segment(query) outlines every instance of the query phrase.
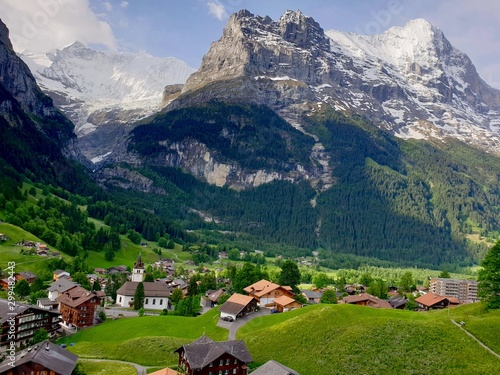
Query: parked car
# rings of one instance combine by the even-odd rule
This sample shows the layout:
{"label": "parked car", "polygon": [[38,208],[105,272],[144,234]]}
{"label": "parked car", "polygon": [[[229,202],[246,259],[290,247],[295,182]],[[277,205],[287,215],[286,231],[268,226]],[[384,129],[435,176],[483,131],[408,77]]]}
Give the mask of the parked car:
{"label": "parked car", "polygon": [[281,313],[281,311],[274,309],[272,309],[271,312],[271,314]]}
{"label": "parked car", "polygon": [[222,320],[229,322],[233,322],[235,320],[230,316],[225,316],[221,318],[223,319]]}

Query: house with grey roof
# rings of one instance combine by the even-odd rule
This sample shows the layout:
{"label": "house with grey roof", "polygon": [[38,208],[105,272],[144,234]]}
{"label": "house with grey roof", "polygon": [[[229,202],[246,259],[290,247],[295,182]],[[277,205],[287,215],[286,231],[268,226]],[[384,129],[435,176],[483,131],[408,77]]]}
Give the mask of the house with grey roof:
{"label": "house with grey roof", "polygon": [[79,285],[77,284],[72,281],[65,278],[62,278],[56,281],[55,281],[51,284],[47,290],[48,293],[48,297],[51,301],[55,301],[61,294]]}
{"label": "house with grey roof", "polygon": [[216,342],[206,336],[203,336],[190,344],[184,345],[174,351],[179,354],[178,369],[181,372],[189,375],[198,374],[196,375],[223,374],[247,375],[248,371],[248,363],[253,361],[246,345],[242,340],[236,340],[224,342]]}
{"label": "house with grey roof", "polygon": [[71,375],[78,359],[78,356],[46,340],[32,347],[27,348],[17,352],[14,360],[8,357],[4,362],[0,364],[0,375],[35,374]]}
{"label": "house with grey roof", "polygon": [[294,370],[289,368],[274,360],[270,360],[252,372],[251,375],[301,375]]}

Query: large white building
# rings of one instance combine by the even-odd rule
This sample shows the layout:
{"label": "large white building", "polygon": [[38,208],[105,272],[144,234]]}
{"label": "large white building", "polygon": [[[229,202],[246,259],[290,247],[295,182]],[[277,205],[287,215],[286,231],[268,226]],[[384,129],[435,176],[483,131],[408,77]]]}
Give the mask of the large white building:
{"label": "large white building", "polygon": [[129,307],[133,306],[135,293],[138,285],[142,282],[144,289],[144,309],[154,309],[161,310],[169,308],[169,299],[172,289],[164,283],[150,282],[143,282],[144,272],[145,268],[140,255],[139,255],[138,259],[134,266],[132,274],[132,281],[128,281],[121,287],[117,291],[116,303],[123,307]]}
{"label": "large white building", "polygon": [[460,303],[471,303],[476,302],[480,300],[477,295],[478,287],[478,282],[474,280],[470,280],[446,278],[431,278],[430,282],[429,291],[432,293],[442,296],[454,297],[458,299]]}

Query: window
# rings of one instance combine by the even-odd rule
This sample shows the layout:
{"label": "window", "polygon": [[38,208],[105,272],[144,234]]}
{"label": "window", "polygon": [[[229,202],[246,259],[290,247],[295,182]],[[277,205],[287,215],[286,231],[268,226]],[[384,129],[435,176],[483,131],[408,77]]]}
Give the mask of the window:
{"label": "window", "polygon": [[120,304],[122,301],[122,297],[120,295],[119,300]]}
{"label": "window", "polygon": [[237,374],[237,370],[238,369],[234,368],[232,373],[235,374]]}
{"label": "window", "polygon": [[230,359],[228,359],[230,358],[226,359],[226,365],[229,365],[230,363]]}
{"label": "window", "polygon": [[225,370],[224,375],[229,375],[229,370]]}
{"label": "window", "polygon": [[146,304],[150,303],[148,302],[149,300],[147,297],[145,300],[145,304]]}
{"label": "window", "polygon": [[219,362],[219,366],[223,366],[224,365],[224,361],[222,358]]}
{"label": "window", "polygon": [[156,303],[156,299],[153,299],[153,303],[151,304],[155,305]]}
{"label": "window", "polygon": [[234,364],[237,364],[238,361],[235,357],[234,362]]}
{"label": "window", "polygon": [[163,305],[163,299],[160,299],[160,303],[158,304]]}
{"label": "window", "polygon": [[222,375],[222,370],[219,370],[218,373],[218,375]]}

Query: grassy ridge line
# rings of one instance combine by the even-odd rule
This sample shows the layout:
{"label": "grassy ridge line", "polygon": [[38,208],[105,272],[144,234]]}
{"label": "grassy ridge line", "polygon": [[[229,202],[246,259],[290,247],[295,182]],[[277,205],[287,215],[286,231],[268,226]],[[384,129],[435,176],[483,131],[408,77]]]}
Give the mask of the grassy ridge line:
{"label": "grassy ridge line", "polygon": [[237,338],[245,341],[254,359],[253,367],[260,365],[273,358],[304,374],[323,375],[352,373],[357,374],[399,373],[412,374],[497,374],[500,367],[500,361],[491,355],[451,323],[445,312],[429,313],[417,313],[406,311],[373,309],[360,306],[342,305],[321,306],[317,305],[283,314],[253,320],[238,331]]}

